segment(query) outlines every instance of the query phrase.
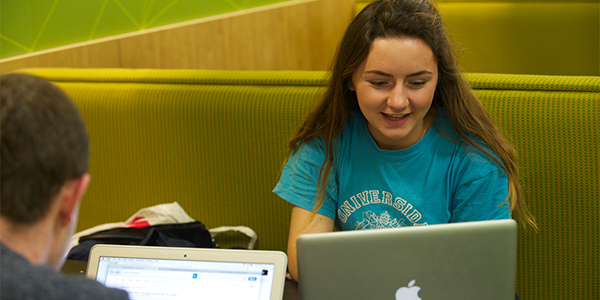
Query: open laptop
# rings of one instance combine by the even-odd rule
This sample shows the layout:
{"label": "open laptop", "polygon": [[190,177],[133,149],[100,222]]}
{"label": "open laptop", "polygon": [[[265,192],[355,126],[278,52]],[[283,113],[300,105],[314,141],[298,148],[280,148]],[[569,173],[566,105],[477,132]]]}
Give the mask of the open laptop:
{"label": "open laptop", "polygon": [[184,300],[189,299],[282,300],[287,263],[287,257],[285,253],[277,251],[241,250],[190,248],[134,246],[110,245],[97,245],[91,248],[86,275],[108,287],[121,289],[127,291],[131,299],[139,299]]}
{"label": "open laptop", "polygon": [[298,270],[298,285],[301,300],[334,299],[374,299],[383,300],[458,299],[515,300],[517,234],[518,229],[515,220],[495,220],[402,228],[359,231],[350,231],[304,235],[300,236],[297,242]]}

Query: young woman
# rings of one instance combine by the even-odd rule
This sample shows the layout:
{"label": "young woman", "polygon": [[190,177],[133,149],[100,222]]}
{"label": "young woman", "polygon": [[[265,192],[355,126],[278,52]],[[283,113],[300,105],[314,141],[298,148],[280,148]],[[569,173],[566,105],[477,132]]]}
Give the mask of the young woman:
{"label": "young woman", "polygon": [[336,227],[341,230],[357,230],[509,218],[513,216],[535,226],[523,202],[518,178],[515,151],[490,118],[477,98],[461,75],[441,18],[435,6],[429,0],[378,0],[368,5],[350,24],[342,40],[332,66],[330,82],[322,100],[307,116],[288,144],[292,152],[274,192],[293,205],[288,250],[290,274],[297,279],[296,240],[300,234],[332,231]]}

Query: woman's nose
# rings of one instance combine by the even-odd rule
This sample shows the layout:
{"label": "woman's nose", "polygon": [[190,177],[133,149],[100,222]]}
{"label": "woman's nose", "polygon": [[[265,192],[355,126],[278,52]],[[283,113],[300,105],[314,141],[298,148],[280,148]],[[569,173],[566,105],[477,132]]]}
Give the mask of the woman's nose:
{"label": "woman's nose", "polygon": [[394,110],[401,110],[408,106],[409,101],[408,100],[408,95],[405,90],[405,88],[401,85],[397,85],[391,92],[389,96],[388,97],[387,105]]}

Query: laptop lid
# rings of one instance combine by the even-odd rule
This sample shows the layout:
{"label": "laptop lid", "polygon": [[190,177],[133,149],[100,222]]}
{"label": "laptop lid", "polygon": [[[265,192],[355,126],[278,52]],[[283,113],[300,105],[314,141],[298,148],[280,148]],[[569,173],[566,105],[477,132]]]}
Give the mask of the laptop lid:
{"label": "laptop lid", "polygon": [[495,220],[472,222],[361,231],[350,231],[301,235],[297,242],[298,272],[298,286],[301,300],[336,299],[374,299],[407,300],[430,299],[481,299],[494,300],[515,298],[516,259],[517,241],[517,223],[513,220]]}
{"label": "laptop lid", "polygon": [[164,300],[205,299],[215,299],[282,300],[287,263],[287,257],[285,253],[277,251],[240,250],[192,248],[104,245],[97,245],[91,248],[86,276],[108,287],[121,289],[127,291],[131,299],[160,299]]}

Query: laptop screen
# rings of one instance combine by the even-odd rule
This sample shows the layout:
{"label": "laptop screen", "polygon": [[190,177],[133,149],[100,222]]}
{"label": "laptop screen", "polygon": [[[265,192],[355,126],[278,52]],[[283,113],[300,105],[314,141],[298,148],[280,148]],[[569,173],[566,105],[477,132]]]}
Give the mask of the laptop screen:
{"label": "laptop screen", "polygon": [[121,289],[127,291],[131,300],[142,299],[180,300],[187,299],[230,299],[269,300],[271,291],[275,265],[267,263],[221,262],[209,261],[198,261],[167,259],[132,258],[100,256],[98,262],[98,267],[95,278],[99,282],[108,287]]}

